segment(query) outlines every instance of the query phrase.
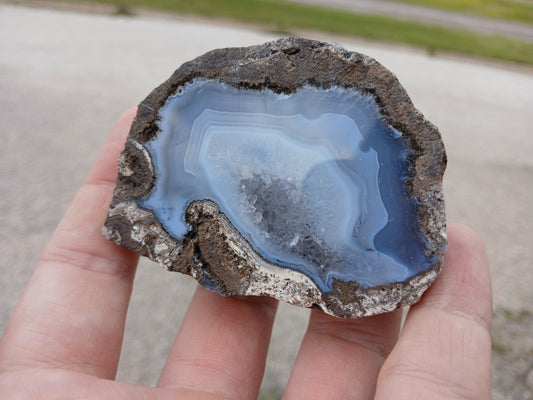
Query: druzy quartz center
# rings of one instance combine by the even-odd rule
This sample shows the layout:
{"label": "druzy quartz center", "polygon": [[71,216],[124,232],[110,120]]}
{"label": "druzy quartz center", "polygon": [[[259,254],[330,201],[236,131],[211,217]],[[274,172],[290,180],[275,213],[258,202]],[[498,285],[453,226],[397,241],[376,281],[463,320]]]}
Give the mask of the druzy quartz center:
{"label": "druzy quartz center", "polygon": [[442,179],[447,159],[439,132],[414,106],[394,75],[371,58],[327,43],[290,38],[251,47],[215,50],[181,66],[170,79],[152,92],[140,105],[120,160],[117,184],[103,231],[108,238],[153,259],[169,270],[189,274],[207,288],[224,295],[267,295],[299,306],[319,308],[332,315],[353,318],[385,312],[416,302],[437,276],[441,268],[446,241]]}
{"label": "druzy quartz center", "polygon": [[[416,219],[416,204],[407,200],[401,206],[395,201],[384,203],[381,193],[391,191],[390,182],[395,182],[397,192],[401,192],[408,151],[400,133],[382,122],[378,107],[371,96],[337,87],[325,89],[306,86],[289,95],[273,93],[269,90],[258,91],[232,88],[223,83],[198,79],[181,87],[176,95],[169,98],[159,113],[161,134],[146,144],[158,177],[150,197],[140,204],[153,211],[171,235],[181,240],[189,229],[185,221],[185,212],[191,201],[206,199],[215,201],[231,222],[260,254],[269,261],[307,273],[324,292],[331,290],[332,278],[357,281],[364,288],[405,280],[427,265],[423,251],[425,244],[418,240],[415,226],[405,225],[387,228],[389,220],[403,219],[406,210]],[[376,246],[376,238],[383,230],[413,237],[407,252],[420,260],[421,264],[410,263],[400,252]],[[385,143],[394,151],[381,156],[379,143]],[[391,175],[393,179],[382,178]]]}

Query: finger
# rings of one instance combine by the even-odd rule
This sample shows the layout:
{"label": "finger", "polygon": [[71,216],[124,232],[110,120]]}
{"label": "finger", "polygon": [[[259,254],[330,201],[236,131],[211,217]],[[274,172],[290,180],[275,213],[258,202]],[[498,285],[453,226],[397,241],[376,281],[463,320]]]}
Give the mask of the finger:
{"label": "finger", "polygon": [[312,311],[308,328],[303,341],[287,386],[284,399],[368,399],[372,398],[379,369],[392,348],[397,338],[401,319],[401,312],[397,311],[376,316],[356,320],[342,319],[330,316],[318,311]]}
{"label": "finger", "polygon": [[104,379],[80,373],[53,369],[32,369],[28,370],[18,370],[0,374],[0,399],[59,399],[110,400],[124,399],[143,400],[221,400],[220,397],[207,393],[188,390],[179,390],[144,387],[131,384]]}
{"label": "finger", "polygon": [[103,377],[112,378],[115,374],[121,347],[125,318],[138,257],[132,252],[118,247],[103,237],[101,230],[111,198],[117,173],[117,158],[123,146],[136,109],[131,109],[123,115],[114,128],[98,160],[82,186],[50,240],[0,343],[0,371],[25,366],[62,367]]}
{"label": "finger", "polygon": [[199,287],[196,292],[170,353],[157,387],[165,388],[197,390],[217,395],[222,398],[236,400],[257,398],[264,370],[265,363],[277,302],[270,298],[258,297],[224,297]]}
{"label": "finger", "polygon": [[492,307],[490,276],[486,254],[482,242],[474,232],[463,226],[453,225],[448,228],[449,245],[445,256],[443,270],[433,287],[428,290],[420,303],[412,307],[397,345],[380,372],[376,399],[486,399],[490,398],[490,360],[491,348],[490,331]]}

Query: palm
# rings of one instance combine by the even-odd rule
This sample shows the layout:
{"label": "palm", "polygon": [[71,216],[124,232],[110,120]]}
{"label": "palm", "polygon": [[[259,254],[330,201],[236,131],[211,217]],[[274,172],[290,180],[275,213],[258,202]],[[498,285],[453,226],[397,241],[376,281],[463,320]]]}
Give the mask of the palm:
{"label": "palm", "polygon": [[[100,231],[113,188],[117,159],[134,114],[133,109],[120,120],[102,154],[49,243],[0,343],[0,398],[56,399],[257,399],[277,303],[267,298],[225,298],[200,288],[196,292],[155,389],[114,381],[124,332],[124,324],[137,261],[136,255],[105,240]],[[314,310],[284,395],[288,399],[488,399],[490,395],[490,337],[491,295],[487,261],[482,244],[474,233],[462,226],[449,226],[449,246],[442,275],[417,306],[412,307],[402,332],[398,337],[401,314],[396,312],[358,320],[341,320]]]}

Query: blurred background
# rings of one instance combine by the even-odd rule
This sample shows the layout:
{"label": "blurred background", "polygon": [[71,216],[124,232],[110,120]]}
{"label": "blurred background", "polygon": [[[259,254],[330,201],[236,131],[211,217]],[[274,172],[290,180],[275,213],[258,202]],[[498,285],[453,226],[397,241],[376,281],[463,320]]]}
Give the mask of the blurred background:
{"label": "blurred background", "polygon": [[[491,264],[494,293],[493,362],[493,399],[533,399],[533,156],[533,0],[328,0],[302,0],[290,2],[279,0],[127,1],[0,1],[0,255],[0,333],[4,329],[45,244],[99,152],[113,124],[123,110],[140,102],[152,89],[164,81],[181,64],[213,48],[252,45],[290,34],[335,42],[351,50],[369,54],[394,72],[425,116],[439,127],[450,158],[444,182],[449,222],[463,222],[477,230],[486,243]],[[118,379],[148,385],[155,384],[196,284],[191,278],[169,273],[147,260],[142,260],[136,277]],[[281,304],[276,321],[260,399],[280,399],[307,323],[308,310]]]}

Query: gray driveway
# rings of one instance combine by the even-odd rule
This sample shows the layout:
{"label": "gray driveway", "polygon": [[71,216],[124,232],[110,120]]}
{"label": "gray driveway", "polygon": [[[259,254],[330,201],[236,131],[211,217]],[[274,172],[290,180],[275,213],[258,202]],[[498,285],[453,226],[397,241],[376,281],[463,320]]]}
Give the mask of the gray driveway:
{"label": "gray driveway", "polygon": [[[0,172],[0,332],[4,329],[44,245],[98,153],[114,121],[124,109],[139,102],[182,63],[212,48],[247,45],[275,39],[269,34],[189,19],[169,20],[115,17],[0,5]],[[510,315],[531,309],[533,280],[533,230],[531,206],[533,198],[533,69],[514,70],[498,65],[428,56],[419,52],[343,39],[341,44],[374,57],[395,72],[421,111],[441,129],[450,156],[445,185],[449,220],[467,223],[478,231],[486,241],[491,262],[496,308]],[[194,281],[176,274],[171,276],[150,262],[142,260],[136,280],[118,379],[148,384],[155,383],[194,288]],[[284,386],[306,324],[307,310],[282,305],[276,322],[264,385],[266,391]],[[495,383],[494,399],[503,399],[508,386],[530,391],[522,381],[533,367],[526,364],[519,372],[507,367],[505,356],[496,354],[497,377],[507,371],[509,381]],[[508,344],[519,353],[533,352],[533,344],[523,341]],[[520,331],[520,321],[503,321],[501,330],[511,325]]]}

